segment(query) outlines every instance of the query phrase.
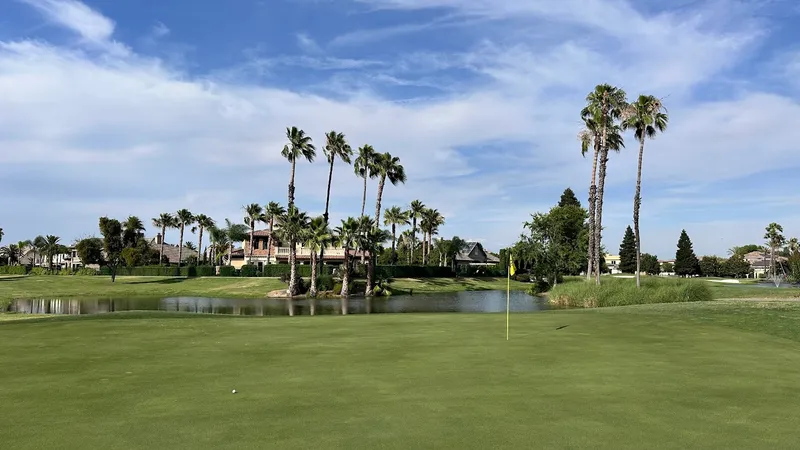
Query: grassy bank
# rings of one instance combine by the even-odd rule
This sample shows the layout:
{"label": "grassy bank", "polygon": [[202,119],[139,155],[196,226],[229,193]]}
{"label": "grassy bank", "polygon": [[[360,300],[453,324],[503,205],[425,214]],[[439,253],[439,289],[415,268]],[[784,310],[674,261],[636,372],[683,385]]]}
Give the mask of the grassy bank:
{"label": "grassy bank", "polygon": [[800,298],[800,289],[796,288],[780,288],[756,286],[752,283],[741,286],[721,283],[707,282],[714,298],[721,299],[752,298],[772,298],[776,299],[789,298]]}
{"label": "grassy bank", "polygon": [[[90,298],[159,297],[182,296],[241,298],[264,298],[269,291],[285,288],[286,284],[282,283],[276,278],[230,278],[218,277],[196,278],[146,277],[118,277],[115,283],[111,283],[110,277],[98,276],[93,277],[61,276],[24,276],[22,277],[0,277],[0,305],[15,298],[72,298],[81,297]],[[425,278],[423,279],[396,279],[389,285],[394,294],[415,293],[452,292],[471,290],[506,290],[506,278]],[[530,284],[512,281],[511,285],[512,289],[526,289]]]}
{"label": "grassy bank", "polygon": [[641,289],[637,288],[634,279],[610,278],[603,279],[600,286],[589,282],[564,283],[554,287],[549,293],[550,303],[562,307],[598,307],[619,306],[643,304],[708,301],[713,300],[713,294],[707,282],[683,279],[667,279],[655,277],[649,277],[641,279]]}
{"label": "grassy bank", "polygon": [[562,311],[512,315],[510,341],[504,340],[505,315],[436,314],[264,318],[125,313],[85,318],[61,318],[0,323],[0,366],[14,369],[0,372],[0,414],[3,418],[3,445],[15,449],[64,448],[279,449],[404,449],[413,448],[468,449],[588,448],[597,449],[789,448],[796,446],[796,381],[800,375],[800,308],[791,306],[714,302]]}

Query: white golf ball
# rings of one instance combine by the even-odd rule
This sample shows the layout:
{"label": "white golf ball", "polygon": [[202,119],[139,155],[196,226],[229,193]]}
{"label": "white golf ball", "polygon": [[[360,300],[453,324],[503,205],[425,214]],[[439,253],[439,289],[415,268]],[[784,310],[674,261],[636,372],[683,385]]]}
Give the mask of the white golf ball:
{"label": "white golf ball", "polygon": [[235,394],[236,392],[236,391],[234,388],[232,391],[232,394]]}

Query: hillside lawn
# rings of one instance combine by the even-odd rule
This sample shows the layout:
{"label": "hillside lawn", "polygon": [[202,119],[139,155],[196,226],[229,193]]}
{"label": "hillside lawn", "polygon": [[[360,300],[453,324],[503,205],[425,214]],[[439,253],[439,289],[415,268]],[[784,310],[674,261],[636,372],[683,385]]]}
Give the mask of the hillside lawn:
{"label": "hillside lawn", "polygon": [[511,340],[504,340],[504,314],[409,314],[263,318],[155,313],[121,313],[84,317],[63,316],[0,322],[0,387],[0,414],[3,418],[2,446],[15,449],[61,448],[280,449],[467,449],[590,448],[594,449],[793,448],[797,443],[796,413],[800,398],[795,382],[800,376],[800,303],[719,301],[515,314],[511,317]]}
{"label": "hillside lawn", "polygon": [[[198,296],[203,297],[234,298],[265,298],[268,292],[280,289],[285,289],[286,285],[277,278],[203,277],[196,278],[174,277],[117,277],[116,282],[112,283],[110,277],[102,276],[0,276],[0,305],[12,299],[29,298],[98,298]],[[395,279],[389,286],[399,294],[411,291],[415,293],[452,292],[468,290],[505,290],[507,280],[504,278],[428,278],[426,279]],[[511,289],[527,289],[531,284],[511,281]]]}

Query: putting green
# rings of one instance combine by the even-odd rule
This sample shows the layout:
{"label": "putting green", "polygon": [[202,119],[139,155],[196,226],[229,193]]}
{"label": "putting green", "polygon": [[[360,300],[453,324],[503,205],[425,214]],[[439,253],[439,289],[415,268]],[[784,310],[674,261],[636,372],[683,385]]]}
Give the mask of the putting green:
{"label": "putting green", "polygon": [[6,449],[120,449],[138,448],[209,449],[275,448],[280,449],[470,449],[589,448],[594,449],[793,448],[798,440],[796,421],[800,403],[796,380],[800,379],[800,309],[797,305],[711,302],[512,315],[511,341],[505,341],[505,314],[432,314],[249,318],[127,313],[82,318],[0,321],[0,415],[4,419],[0,439]]}

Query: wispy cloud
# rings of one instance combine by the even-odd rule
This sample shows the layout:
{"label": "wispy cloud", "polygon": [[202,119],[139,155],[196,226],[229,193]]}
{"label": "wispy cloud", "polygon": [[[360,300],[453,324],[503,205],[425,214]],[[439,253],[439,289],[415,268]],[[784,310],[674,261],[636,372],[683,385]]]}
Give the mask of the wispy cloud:
{"label": "wispy cloud", "polygon": [[75,0],[20,0],[39,10],[48,20],[76,32],[86,40],[98,43],[104,42],[110,39],[114,31],[115,25],[113,21],[80,2]]}
{"label": "wispy cloud", "polygon": [[305,52],[315,54],[321,53],[322,50],[315,40],[305,33],[298,33],[294,36],[296,37],[298,47]]}

